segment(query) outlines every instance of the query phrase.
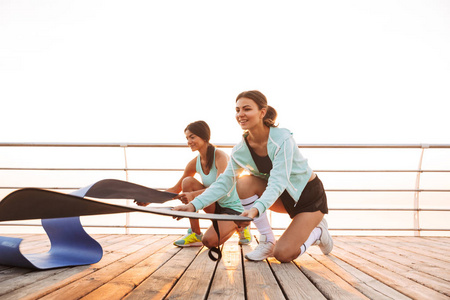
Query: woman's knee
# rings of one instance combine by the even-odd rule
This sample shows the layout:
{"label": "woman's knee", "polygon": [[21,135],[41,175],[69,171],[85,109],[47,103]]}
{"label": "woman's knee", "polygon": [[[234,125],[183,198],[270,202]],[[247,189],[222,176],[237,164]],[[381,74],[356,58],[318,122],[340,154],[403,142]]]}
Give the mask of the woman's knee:
{"label": "woman's knee", "polygon": [[191,176],[184,178],[182,182],[182,190],[186,192],[201,189],[201,184],[198,180]]}
{"label": "woman's knee", "polygon": [[204,235],[202,239],[202,241],[203,245],[207,247],[207,248],[211,248],[216,247],[218,246],[217,239],[214,238],[210,236]]}
{"label": "woman's knee", "polygon": [[284,245],[278,245],[278,243],[277,243],[274,248],[273,256],[279,261],[283,263],[288,262],[290,262],[295,259],[300,255],[300,249],[294,249],[287,247],[282,246]]}
{"label": "woman's knee", "polygon": [[236,185],[236,189],[240,199],[244,199],[252,196],[256,194],[260,196],[264,191],[266,187],[267,183],[267,182],[262,179],[256,177],[251,175],[245,175],[247,176],[243,176],[238,179]]}

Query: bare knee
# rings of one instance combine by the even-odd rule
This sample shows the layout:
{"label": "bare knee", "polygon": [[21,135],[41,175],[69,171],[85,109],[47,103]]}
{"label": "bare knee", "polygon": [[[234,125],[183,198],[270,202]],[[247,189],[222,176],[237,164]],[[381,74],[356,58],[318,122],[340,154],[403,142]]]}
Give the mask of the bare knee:
{"label": "bare knee", "polygon": [[182,190],[185,192],[194,191],[200,189],[201,189],[200,182],[193,177],[191,176],[184,178],[182,182]]}
{"label": "bare knee", "polygon": [[205,235],[202,239],[202,241],[203,245],[207,247],[207,248],[211,248],[219,246],[217,244],[217,239],[212,238]]}
{"label": "bare knee", "polygon": [[247,175],[241,177],[237,180],[236,187],[237,192],[240,199],[243,199],[248,198],[256,194],[259,196],[263,193],[266,187],[267,183],[267,182],[262,179],[256,177],[251,175]]}
{"label": "bare knee", "polygon": [[274,246],[274,250],[273,254],[276,259],[281,262],[284,263],[290,262],[297,258],[300,254],[300,249],[290,249],[287,247],[282,246],[284,245],[278,245],[278,243]]}

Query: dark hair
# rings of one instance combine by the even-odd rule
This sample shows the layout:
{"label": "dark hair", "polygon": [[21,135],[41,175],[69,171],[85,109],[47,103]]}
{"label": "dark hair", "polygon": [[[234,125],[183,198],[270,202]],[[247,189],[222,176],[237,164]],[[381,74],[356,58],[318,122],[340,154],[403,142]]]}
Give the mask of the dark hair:
{"label": "dark hair", "polygon": [[265,125],[269,127],[276,127],[279,125],[275,125],[275,122],[277,117],[277,113],[275,109],[267,104],[267,99],[264,94],[263,94],[259,91],[255,90],[251,90],[249,91],[245,91],[239,94],[236,99],[236,103],[239,99],[243,98],[247,98],[252,100],[258,105],[259,109],[261,109],[266,108],[267,110],[266,114],[264,117],[263,121],[264,125]]}
{"label": "dark hair", "polygon": [[206,142],[208,143],[207,151],[206,156],[207,162],[207,166],[208,170],[211,170],[214,160],[215,146],[210,143],[209,142],[211,133],[208,124],[204,121],[199,121],[193,122],[187,125],[187,126],[184,131],[188,130],[202,139]]}

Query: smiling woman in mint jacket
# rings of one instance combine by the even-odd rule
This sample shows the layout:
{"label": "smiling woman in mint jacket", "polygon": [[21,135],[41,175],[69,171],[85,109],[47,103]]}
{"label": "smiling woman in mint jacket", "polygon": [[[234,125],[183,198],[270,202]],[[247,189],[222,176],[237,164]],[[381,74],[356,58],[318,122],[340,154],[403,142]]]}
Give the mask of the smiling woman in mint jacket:
{"label": "smiling woman in mint jacket", "polygon": [[[305,252],[308,247],[314,244],[319,246],[324,254],[328,254],[333,249],[333,242],[323,215],[328,213],[327,198],[321,181],[308,165],[307,160],[301,154],[289,130],[280,128],[275,125],[277,114],[274,108],[268,105],[266,97],[260,91],[246,91],[238,95],[236,99],[236,119],[244,132],[242,141],[234,147],[227,168],[211,186],[187,205],[175,207],[174,210],[191,211],[197,211],[213,203],[230,192],[235,185],[240,199],[245,209],[242,215],[257,219],[264,214],[267,209],[282,213],[288,213],[292,220],[290,224],[277,242],[268,240],[265,235],[261,235],[258,246],[254,251],[247,254],[246,258],[250,260],[262,260],[272,255],[281,262],[289,262]],[[250,175],[239,176],[245,169]],[[238,226],[248,226],[249,222],[242,222]]]}

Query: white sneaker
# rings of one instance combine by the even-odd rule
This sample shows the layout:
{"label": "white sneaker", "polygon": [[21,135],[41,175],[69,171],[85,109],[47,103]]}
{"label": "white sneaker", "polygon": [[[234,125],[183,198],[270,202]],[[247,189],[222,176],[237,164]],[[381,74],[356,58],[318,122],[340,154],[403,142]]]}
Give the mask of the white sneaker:
{"label": "white sneaker", "polygon": [[328,226],[327,222],[324,217],[321,222],[320,222],[318,226],[322,231],[320,239],[314,244],[319,245],[320,248],[323,253],[323,254],[327,255],[328,254],[332,251],[333,247],[333,241],[331,236],[328,230]]}
{"label": "white sneaker", "polygon": [[265,235],[261,235],[259,239],[259,243],[257,247],[253,251],[246,254],[245,256],[248,260],[255,261],[260,261],[272,256],[274,247],[274,244],[270,242],[267,242],[267,238]]}

